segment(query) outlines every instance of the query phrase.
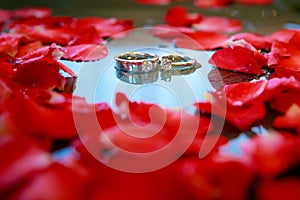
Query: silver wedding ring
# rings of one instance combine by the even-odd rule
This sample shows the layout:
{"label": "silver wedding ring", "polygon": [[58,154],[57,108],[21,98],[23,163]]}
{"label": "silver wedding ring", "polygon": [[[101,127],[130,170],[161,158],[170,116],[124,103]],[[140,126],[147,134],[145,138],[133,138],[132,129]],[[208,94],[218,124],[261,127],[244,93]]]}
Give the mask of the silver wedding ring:
{"label": "silver wedding ring", "polygon": [[155,71],[159,69],[159,56],[155,54],[150,53],[134,52],[128,52],[115,56],[116,63],[115,66],[116,70],[117,70],[132,74],[139,73],[147,73],[153,71]]}

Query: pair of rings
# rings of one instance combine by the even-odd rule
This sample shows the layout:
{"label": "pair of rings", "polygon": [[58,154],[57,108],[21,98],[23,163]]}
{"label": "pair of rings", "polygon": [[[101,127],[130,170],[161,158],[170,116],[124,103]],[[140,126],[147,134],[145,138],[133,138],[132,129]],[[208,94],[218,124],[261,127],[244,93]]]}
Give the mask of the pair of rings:
{"label": "pair of rings", "polygon": [[115,56],[116,63],[115,68],[117,70],[132,74],[144,73],[148,73],[154,71],[160,70],[161,71],[183,70],[191,68],[199,68],[200,64],[195,59],[190,57],[173,54],[164,55],[159,57],[157,54],[150,53],[134,52],[126,52]]}
{"label": "pair of rings", "polygon": [[163,71],[155,70],[157,71],[152,71],[145,73],[128,73],[120,70],[116,70],[116,76],[118,79],[128,83],[135,84],[145,84],[152,83],[158,80],[160,74],[161,81],[162,80],[168,82],[170,82],[172,78],[172,76],[176,76],[187,75],[192,73],[195,72],[196,68],[189,68],[187,69],[179,70]]}

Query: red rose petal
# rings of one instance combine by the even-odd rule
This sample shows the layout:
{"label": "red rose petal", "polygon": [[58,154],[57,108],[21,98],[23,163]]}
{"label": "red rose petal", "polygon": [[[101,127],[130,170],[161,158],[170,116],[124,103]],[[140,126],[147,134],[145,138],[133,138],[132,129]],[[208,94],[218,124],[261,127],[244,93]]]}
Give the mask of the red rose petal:
{"label": "red rose petal", "polygon": [[51,16],[52,12],[52,9],[47,7],[28,7],[26,8],[20,8],[13,11],[13,13],[14,17],[21,18],[27,18],[31,17],[42,18]]}
{"label": "red rose petal", "polygon": [[[63,53],[59,48],[57,45],[53,44],[53,45],[40,48],[27,54],[20,57],[18,57],[17,62],[21,66],[29,63],[33,63],[37,61],[41,61],[46,62],[50,65],[52,64],[55,67],[62,70],[67,73],[71,76],[73,77],[77,77],[77,76],[71,69],[64,65],[60,62],[56,61],[63,55]],[[47,66],[50,67],[52,66]]]}
{"label": "red rose petal", "polygon": [[166,5],[171,3],[171,0],[136,0],[134,1],[141,4],[152,5]]}
{"label": "red rose petal", "polygon": [[289,44],[296,46],[299,50],[300,48],[299,49],[300,42],[300,31],[298,32],[290,39]]}
{"label": "red rose petal", "polygon": [[40,18],[35,17],[31,17],[22,19],[16,19],[14,20],[10,23],[8,25],[9,28],[13,28],[13,27],[18,25],[35,26],[41,26],[49,29],[66,28],[70,28],[76,22],[76,18],[72,17],[64,16],[50,16],[46,17]]}
{"label": "red rose petal", "polygon": [[194,32],[196,31],[189,27],[184,27],[182,26],[178,27],[166,25],[157,25],[150,29],[152,30],[148,31],[153,35],[162,39],[169,40],[167,41],[171,41],[175,38],[185,37],[184,36],[183,34],[190,33],[196,33]]}
{"label": "red rose petal", "polygon": [[2,131],[0,141],[0,154],[2,161],[0,164],[0,191],[1,195],[8,193],[12,189],[16,189],[18,185],[21,185],[25,183],[31,175],[46,167],[50,164],[50,156],[45,152],[37,147],[29,140],[20,135],[16,136],[5,136]]}
{"label": "red rose petal", "polygon": [[74,38],[70,41],[68,42],[67,46],[72,46],[82,44],[102,44],[104,41],[104,39],[99,35],[97,30],[93,27],[89,27],[78,31],[78,34],[74,35]]}
{"label": "red rose petal", "polygon": [[224,33],[232,33],[240,31],[242,27],[241,21],[237,19],[231,19],[226,17],[214,16],[212,17],[204,17],[203,20],[198,23],[194,24],[193,23],[193,28],[200,31],[223,32]]}
{"label": "red rose petal", "polygon": [[[181,182],[185,183],[183,187],[187,189],[194,199],[246,199],[248,195],[249,186],[250,187],[254,177],[253,170],[252,172],[251,168],[237,161],[232,161],[218,162],[214,160],[205,160],[194,158],[188,158],[180,160],[181,166],[179,174],[182,178]],[[229,181],[232,184],[228,184]],[[235,188],[234,190],[232,186]]]}
{"label": "red rose petal", "polygon": [[167,24],[171,26],[191,26],[192,24],[199,23],[202,19],[202,15],[200,14],[188,14],[188,12],[186,8],[182,6],[177,6],[170,8],[167,12],[164,19]]}
{"label": "red rose petal", "polygon": [[89,17],[85,18],[81,18],[76,20],[75,27],[75,31],[77,31],[76,28],[81,30],[82,33],[86,30],[94,29],[97,31],[98,35],[102,37],[103,38],[122,38],[126,36],[127,35],[127,31],[134,28],[133,24],[133,20],[128,19],[124,19],[108,18],[107,19],[98,17]]}
{"label": "red rose petal", "polygon": [[46,88],[50,88],[61,87],[61,83],[64,83],[64,78],[59,73],[60,68],[64,69],[65,67],[57,61],[54,57],[55,52],[59,50],[57,48],[54,44],[54,46],[41,48],[33,52],[22,57],[18,61],[18,65],[16,65],[16,74],[14,80],[28,87]]}
{"label": "red rose petal", "polygon": [[298,91],[299,93],[300,87],[300,82],[297,81],[292,77],[288,78],[275,78],[268,80],[266,87],[266,88],[263,95],[264,101],[269,101],[275,97],[281,95],[279,94],[284,93],[288,90]]}
{"label": "red rose petal", "polygon": [[250,105],[253,103],[257,102],[257,100],[263,93],[267,84],[267,81],[263,80],[257,80],[259,81],[237,83],[239,84],[225,85],[224,90],[226,94],[226,100],[229,106],[245,106]]}
{"label": "red rose petal", "polygon": [[214,53],[209,61],[210,64],[214,65],[219,68],[223,69],[230,70],[247,73],[252,74],[261,74],[262,72],[262,66],[266,63],[266,59],[260,53],[252,51],[246,48],[239,46],[234,46],[232,49],[231,47],[219,50]]}
{"label": "red rose petal", "polygon": [[16,56],[17,57],[23,57],[27,55],[32,53],[37,50],[44,47],[44,46],[41,41],[36,41],[34,42],[28,43],[24,45],[21,45],[18,50],[18,52]]}
{"label": "red rose petal", "polygon": [[272,78],[281,78],[285,77],[288,78],[293,77],[297,80],[300,81],[300,73],[297,73],[294,71],[282,68],[277,68],[279,69],[275,69],[275,72],[269,77]]}
{"label": "red rose petal", "polygon": [[1,64],[0,71],[0,77],[3,78],[12,78],[14,76],[15,72],[13,69],[12,62],[13,62],[13,58],[10,56],[6,54],[2,53],[0,53],[0,66]]}
{"label": "red rose petal", "polygon": [[298,132],[296,133],[300,133],[300,126],[299,122],[300,114],[300,101],[298,101],[298,104],[289,104],[291,105],[286,111],[285,115],[276,117],[274,121],[273,120],[273,125],[275,128],[284,129],[294,129]]}
{"label": "red rose petal", "polygon": [[226,111],[226,120],[240,130],[243,131],[249,130],[255,123],[265,118],[266,114],[266,110],[265,105],[259,102],[257,103],[253,103],[251,106],[245,107],[231,108]]}
{"label": "red rose petal", "polygon": [[23,24],[16,24],[11,30],[12,33],[16,33],[21,34],[27,37],[28,39],[41,41],[44,43],[56,43],[62,45],[66,45],[73,38],[73,34],[68,31],[64,28],[56,28],[58,29],[48,28],[41,25],[36,25],[32,26]]}
{"label": "red rose petal", "polygon": [[13,13],[12,12],[8,10],[0,9],[0,24],[3,23],[7,22],[13,15]]}
{"label": "red rose petal", "polygon": [[177,6],[169,9],[168,10],[166,14],[164,19],[167,24],[171,26],[187,26],[190,24],[187,24],[187,16],[188,12],[186,8],[182,6]]}
{"label": "red rose petal", "polygon": [[270,37],[275,40],[281,42],[285,43],[289,43],[292,37],[297,34],[300,34],[300,31],[295,30],[283,29],[285,30],[280,30],[272,33]]}
{"label": "red rose petal", "polygon": [[[266,109],[263,103],[259,102],[257,103],[253,103],[253,104],[249,106],[229,107],[226,108],[225,106],[221,107],[217,105],[218,103],[217,101],[214,105],[210,105],[207,103],[198,102],[196,105],[197,106],[199,111],[202,112],[209,113],[220,117],[224,117],[222,113],[226,113],[225,120],[231,124],[236,128],[242,131],[246,131],[257,122],[263,119],[266,115]],[[215,110],[211,110],[212,106],[214,106]]]}
{"label": "red rose petal", "polygon": [[[259,102],[257,103],[253,103],[253,104],[249,106],[235,107],[227,107],[227,109],[224,105],[223,107],[217,106],[218,102],[214,103],[216,104],[211,105],[207,103],[198,102],[196,105],[199,111],[202,112],[209,113],[220,117],[224,117],[222,113],[226,113],[225,120],[241,131],[246,131],[257,122],[258,122],[263,119],[266,115],[266,109],[263,103]],[[211,110],[212,106],[214,106],[214,110]]]}
{"label": "red rose petal", "polygon": [[254,5],[269,5],[273,3],[273,0],[237,0],[238,4],[239,3]]}
{"label": "red rose petal", "polygon": [[257,173],[262,176],[266,179],[270,178],[274,178],[279,175],[294,167],[299,163],[300,157],[299,144],[300,141],[298,137],[287,135],[279,134],[281,133],[271,132],[273,133],[261,135],[249,140],[244,141],[241,145],[241,149],[245,158],[248,160],[249,165],[255,166]]}
{"label": "red rose petal", "polygon": [[59,163],[54,163],[50,165],[50,166],[31,177],[27,184],[15,192],[15,195],[13,195],[13,199],[32,199],[36,198],[37,199],[68,199],[79,200],[83,198],[84,186],[84,182],[79,174],[73,170]]}
{"label": "red rose petal", "polygon": [[78,61],[86,61],[99,60],[107,56],[108,54],[108,52],[106,46],[102,45],[90,44],[83,44],[79,45],[62,47],[61,48],[61,52],[62,50],[63,54],[62,58],[69,60]]}
{"label": "red rose petal", "polygon": [[213,8],[224,7],[234,2],[232,1],[234,0],[194,0],[194,4],[196,7],[205,8]]}
{"label": "red rose petal", "polygon": [[[29,136],[33,136],[38,138],[42,137],[45,138],[45,137],[53,139],[65,139],[75,137],[77,136],[77,132],[74,126],[74,121],[72,116],[72,111],[67,108],[61,109],[49,108],[39,105],[31,99],[18,98],[11,102],[11,107],[9,108],[11,112],[11,116],[16,128],[22,131]],[[30,116],[30,118],[26,117],[25,114]],[[51,123],[51,126],[48,124]]]}
{"label": "red rose petal", "polygon": [[0,36],[0,52],[5,53],[13,57],[17,54],[22,41],[23,37],[22,35],[15,34],[11,34],[3,33]]}
{"label": "red rose petal", "polygon": [[[111,142],[118,147],[126,151],[138,153],[147,153],[155,151],[160,149],[167,145],[170,141],[169,137],[166,137],[167,132],[165,130],[158,132],[153,136],[150,136],[153,134],[153,130],[155,130],[155,126],[150,126],[153,128],[143,128],[135,126],[128,124],[121,127],[126,130],[124,132],[117,126],[106,130],[103,136],[100,137],[100,139],[103,143],[105,149],[109,150],[112,145]],[[107,145],[105,142],[103,142],[107,140],[110,142]],[[157,129],[162,127],[156,127],[156,130]]]}
{"label": "red rose petal", "polygon": [[239,33],[234,35],[229,39],[232,40],[240,40],[242,39],[249,43],[257,49],[267,49],[265,50],[271,49],[272,44],[273,40],[270,36],[265,36],[253,33]]}
{"label": "red rose petal", "polygon": [[296,104],[300,105],[300,91],[287,88],[285,88],[279,95],[275,96],[274,97],[269,103],[270,107],[282,113],[284,113],[289,109],[292,104]]}
{"label": "red rose petal", "polygon": [[268,59],[268,66],[275,69],[282,68],[298,72],[300,72],[300,65],[299,61],[300,57],[300,50],[298,47],[291,44],[282,43],[278,42],[274,42],[271,49],[271,52],[267,55]]}
{"label": "red rose petal", "polygon": [[197,31],[198,32],[190,33],[185,33],[186,36],[184,36],[176,38],[176,46],[182,48],[192,49],[197,50],[209,50],[216,49],[216,48],[224,46],[224,43],[227,41],[228,37],[224,35],[215,32],[211,32]]}
{"label": "red rose petal", "polygon": [[58,65],[54,65],[49,63],[45,61],[34,61],[36,62],[19,65],[18,69],[13,80],[27,87],[33,87],[45,89],[50,89],[61,86],[61,82],[64,78],[59,74]]}
{"label": "red rose petal", "polygon": [[[196,105],[199,111],[200,111],[223,117],[222,111],[226,114],[225,119],[226,120],[240,130],[244,131],[249,129],[252,125],[265,117],[266,113],[266,108],[264,104],[263,97],[267,85],[267,81],[259,80],[259,81],[240,83],[235,84],[227,85],[223,88],[211,93],[210,96],[210,102],[198,102]],[[226,105],[223,104],[226,99]],[[214,110],[211,109],[214,107]]]}
{"label": "red rose petal", "polygon": [[83,27],[83,29],[93,26],[94,26],[105,23],[106,25],[108,20],[108,19],[100,17],[82,17],[84,18],[79,18],[73,23],[75,23],[77,27]]}
{"label": "red rose petal", "polygon": [[268,180],[264,181],[258,185],[256,195],[258,199],[265,200],[280,200],[284,199],[289,200],[296,200],[300,195],[299,186],[300,188],[300,182],[298,178],[294,177],[287,177],[285,178],[276,179],[272,180]]}

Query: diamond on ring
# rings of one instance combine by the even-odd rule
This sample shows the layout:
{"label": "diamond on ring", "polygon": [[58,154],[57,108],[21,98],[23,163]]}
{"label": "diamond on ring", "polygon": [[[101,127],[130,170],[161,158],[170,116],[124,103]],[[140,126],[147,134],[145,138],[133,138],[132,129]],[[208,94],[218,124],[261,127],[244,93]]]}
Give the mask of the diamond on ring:
{"label": "diamond on ring", "polygon": [[179,70],[185,70],[191,68],[197,68],[201,67],[201,64],[196,61],[196,59],[187,56],[183,56],[174,54],[167,54],[169,55],[164,55],[160,57],[161,69],[161,71]]}
{"label": "diamond on ring", "polygon": [[168,71],[172,70],[172,62],[167,59],[161,59],[160,66],[161,67],[161,71]]}

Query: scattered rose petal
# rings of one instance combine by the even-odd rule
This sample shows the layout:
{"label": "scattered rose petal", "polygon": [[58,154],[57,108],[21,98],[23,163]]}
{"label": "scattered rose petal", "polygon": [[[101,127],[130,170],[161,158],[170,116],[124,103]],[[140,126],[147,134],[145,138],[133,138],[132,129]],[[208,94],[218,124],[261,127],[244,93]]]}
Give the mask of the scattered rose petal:
{"label": "scattered rose petal", "polygon": [[98,32],[94,27],[89,27],[82,30],[84,31],[78,31],[78,34],[74,36],[72,40],[68,42],[67,46],[72,46],[82,44],[101,44],[105,41],[104,40]]}
{"label": "scattered rose petal", "polygon": [[13,15],[13,13],[12,12],[8,10],[0,9],[0,23],[4,23],[8,21]]}
{"label": "scattered rose petal", "polygon": [[186,33],[185,36],[180,37],[176,38],[176,46],[182,48],[192,49],[197,50],[210,50],[218,48],[224,46],[224,43],[227,41],[228,37],[224,35],[215,32],[211,32],[197,31],[198,32],[190,33]]}
{"label": "scattered rose petal", "polygon": [[296,46],[289,44],[278,42],[274,42],[272,46],[271,51],[267,56],[268,60],[268,67],[278,69],[282,68],[290,70],[297,72],[300,72],[300,65],[299,61],[300,57],[300,49]]}
{"label": "scattered rose petal", "polygon": [[24,184],[32,175],[45,168],[49,165],[51,160],[49,154],[38,147],[31,141],[23,136],[20,135],[16,136],[9,136],[2,133],[0,139],[0,153],[1,157],[5,162],[0,162],[0,193],[3,197],[4,194],[10,194],[6,191],[10,191],[16,189],[18,184],[20,186]]}
{"label": "scattered rose petal", "polygon": [[256,170],[258,174],[264,176],[265,179],[274,178],[282,173],[283,173],[295,166],[299,163],[300,156],[299,145],[300,140],[296,136],[286,135],[274,132],[271,133],[255,137],[252,139],[244,141],[241,145],[241,149],[246,162],[249,162],[249,165],[255,166]]}
{"label": "scattered rose petal", "polygon": [[12,65],[13,59],[12,57],[6,54],[2,53],[0,53],[0,66],[1,64],[0,71],[0,77],[3,78],[12,78],[14,76],[15,72],[13,69]]}
{"label": "scattered rose petal", "polygon": [[229,39],[232,40],[239,40],[243,39],[244,40],[253,46],[257,49],[262,49],[267,50],[271,49],[272,44],[273,40],[270,36],[265,36],[253,33],[238,33],[234,35]]}
{"label": "scattered rose petal", "polygon": [[267,81],[263,80],[257,80],[259,81],[248,82],[244,82],[236,84],[228,85],[224,86],[224,91],[226,94],[226,100],[230,106],[247,106],[253,104],[262,94],[265,90],[266,84],[267,86]]}
{"label": "scattered rose petal", "polygon": [[60,28],[54,29],[48,28],[41,25],[37,25],[33,26],[22,24],[17,24],[12,28],[10,32],[13,33],[21,34],[27,37],[28,39],[33,40],[38,40],[43,42],[44,43],[56,43],[62,45],[66,45],[73,37],[73,35],[68,31],[64,28]]}
{"label": "scattered rose petal", "polygon": [[31,54],[39,49],[43,48],[44,46],[41,41],[34,41],[36,42],[31,42],[20,46],[17,52],[16,58],[17,57],[23,57],[29,54]]}
{"label": "scattered rose petal", "polygon": [[21,44],[23,37],[23,36],[16,34],[17,35],[2,33],[0,36],[0,52],[5,53],[13,57],[18,53],[18,50]]}
{"label": "scattered rose petal", "polygon": [[238,3],[246,4],[255,5],[269,5],[273,3],[273,0],[237,0]]}
{"label": "scattered rose petal", "polygon": [[275,72],[272,74],[271,74],[270,78],[281,78],[285,77],[288,78],[293,77],[297,80],[300,81],[300,75],[299,71],[298,73],[294,71],[282,68],[275,69]]}
{"label": "scattered rose petal", "polygon": [[80,44],[82,45],[69,46],[65,47],[61,47],[61,51],[63,52],[62,58],[69,60],[78,61],[88,61],[99,60],[107,56],[108,54],[108,52],[106,46],[102,45],[90,44]]}
{"label": "scattered rose petal", "polygon": [[292,104],[287,110],[284,116],[279,116],[274,120],[273,124],[275,128],[284,129],[295,129],[299,135],[300,131],[300,126],[299,122],[300,112],[300,101],[298,101],[298,104]]}
{"label": "scattered rose petal", "polygon": [[[125,19],[109,18],[105,19],[105,18],[88,17],[86,18],[81,18],[76,20],[76,25],[74,26],[80,28],[83,33],[85,29],[90,30],[90,29],[94,29],[97,31],[98,35],[102,37],[103,39],[110,38],[114,38],[114,39],[126,37],[128,33],[127,32],[135,27],[133,25],[133,20],[129,19]],[[93,36],[92,39],[94,39]]]}
{"label": "scattered rose petal", "polygon": [[171,0],[136,0],[134,1],[141,4],[152,5],[166,5],[171,3]]}
{"label": "scattered rose petal", "polygon": [[298,188],[300,187],[300,182],[298,178],[294,177],[287,177],[285,178],[276,179],[261,181],[263,182],[258,185],[258,190],[256,194],[257,195],[258,199],[267,200],[279,200],[283,199],[292,200],[299,197],[300,193]]}
{"label": "scattered rose petal", "polygon": [[28,18],[32,17],[41,18],[48,17],[52,15],[52,9],[47,7],[28,7],[26,8],[20,8],[13,11],[13,13],[14,17],[21,18]]}
{"label": "scattered rose petal", "polygon": [[300,34],[300,32],[296,30],[284,29],[282,30],[277,31],[273,33],[272,33],[270,37],[275,40],[281,42],[285,43],[289,43],[292,37],[296,35],[296,34]]}
{"label": "scattered rose petal", "polygon": [[212,16],[214,17],[205,17],[198,23],[193,24],[193,28],[200,31],[222,32],[225,33],[232,33],[240,31],[242,27],[241,21],[237,19],[232,19],[224,17],[216,16]]}
{"label": "scattered rose petal", "polygon": [[182,6],[176,6],[171,8],[166,12],[165,19],[164,19],[167,24],[171,26],[190,26],[196,23],[197,23],[201,22],[202,18],[202,15],[200,14],[188,14],[188,12],[186,8]]}
{"label": "scattered rose petal", "polygon": [[230,47],[226,48],[216,51],[210,59],[209,62],[210,64],[214,65],[219,68],[223,69],[230,70],[247,73],[252,74],[261,74],[262,72],[262,66],[266,65],[266,60],[263,55],[262,56],[259,52],[250,50],[246,48],[239,46],[235,46],[232,48]]}
{"label": "scattered rose petal", "polygon": [[232,1],[234,0],[195,0],[193,1],[195,6],[197,7],[204,8],[215,8],[224,7],[234,2]]}
{"label": "scattered rose petal", "polygon": [[35,198],[40,199],[71,199],[78,200],[83,198],[83,192],[82,188],[84,187],[84,182],[82,182],[82,177],[75,171],[62,164],[58,163],[54,163],[35,174],[21,188],[15,192],[15,195],[11,196],[15,199],[31,199]]}
{"label": "scattered rose petal", "polygon": [[157,25],[150,29],[152,30],[148,31],[155,36],[165,40],[170,41],[174,40],[176,38],[180,38],[185,36],[184,34],[192,33],[196,33],[194,32],[196,31],[189,27],[182,27],[184,26],[178,27],[166,25]]}

